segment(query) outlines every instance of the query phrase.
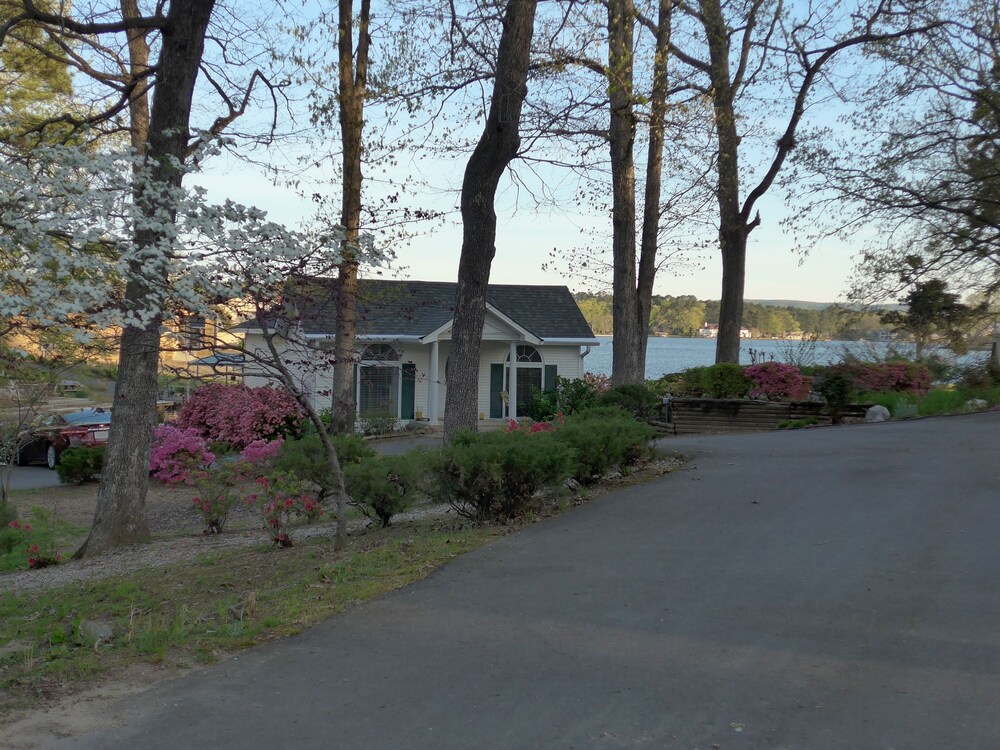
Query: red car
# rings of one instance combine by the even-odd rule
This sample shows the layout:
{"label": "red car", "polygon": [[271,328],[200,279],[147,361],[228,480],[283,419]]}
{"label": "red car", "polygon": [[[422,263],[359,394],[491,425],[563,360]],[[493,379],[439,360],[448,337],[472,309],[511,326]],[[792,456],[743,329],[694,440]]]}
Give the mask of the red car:
{"label": "red car", "polygon": [[49,413],[39,414],[21,434],[19,440],[21,444],[16,457],[16,465],[45,464],[51,469],[55,468],[63,451],[72,446],[99,446],[107,443],[111,420],[111,411],[98,408],[65,414]]}

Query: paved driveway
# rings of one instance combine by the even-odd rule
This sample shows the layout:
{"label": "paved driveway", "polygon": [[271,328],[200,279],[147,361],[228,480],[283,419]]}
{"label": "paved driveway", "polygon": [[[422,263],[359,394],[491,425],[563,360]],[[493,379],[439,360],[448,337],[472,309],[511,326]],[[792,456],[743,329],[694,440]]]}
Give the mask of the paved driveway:
{"label": "paved driveway", "polygon": [[739,436],[678,438],[666,443],[693,456],[693,467],[651,484],[620,491],[463,557],[428,579],[288,640],[240,654],[239,658],[159,686],[105,711],[112,728],[98,736],[58,740],[56,748],[346,748],[427,750],[501,748],[785,748],[797,750],[931,750],[1000,748],[1000,413],[909,422]]}
{"label": "paved driveway", "polygon": [[56,486],[60,484],[57,472],[51,470],[46,467],[32,466],[9,467],[5,465],[0,465],[0,482],[4,477],[6,471],[12,471],[11,484],[11,490],[33,489],[45,487]]}

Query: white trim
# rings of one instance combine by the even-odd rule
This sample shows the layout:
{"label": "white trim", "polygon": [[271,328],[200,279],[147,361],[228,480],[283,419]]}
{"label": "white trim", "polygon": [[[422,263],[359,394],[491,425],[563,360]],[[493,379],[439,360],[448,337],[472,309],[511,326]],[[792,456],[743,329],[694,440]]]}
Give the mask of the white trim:
{"label": "white trim", "polygon": [[506,419],[518,419],[517,404],[518,391],[517,386],[517,371],[521,369],[532,369],[541,371],[541,388],[544,389],[545,375],[545,359],[541,349],[533,345],[531,346],[539,355],[540,362],[519,362],[517,358],[517,348],[527,345],[522,342],[510,341],[508,348],[508,354],[504,361],[504,382],[508,395],[508,413]]}
{"label": "white trim", "polygon": [[451,318],[445,323],[419,339],[420,343],[433,343],[437,341],[441,335],[452,327],[455,319]]}
{"label": "white trim", "polygon": [[398,371],[396,379],[397,391],[394,418],[398,423],[401,419],[402,391],[402,382],[403,360],[394,360],[396,361],[376,360],[361,360],[356,363],[355,378],[355,398],[356,414],[359,419],[363,416],[360,409],[361,395],[360,389],[361,385],[362,368],[393,368]]}
{"label": "white trim", "polygon": [[599,346],[601,342],[595,338],[546,338],[541,340],[541,345],[548,344],[578,345],[585,346]]}
{"label": "white trim", "polygon": [[[525,341],[534,345],[541,345],[543,340],[533,334],[525,328],[490,304],[486,303],[485,310],[499,319],[499,320],[512,328],[523,336]],[[454,321],[453,318],[433,331],[418,339],[424,343],[431,343],[440,338],[440,336],[453,327]]]}
{"label": "white trim", "polygon": [[[366,334],[355,336],[356,340],[361,341],[380,343],[407,342],[422,343],[421,337],[414,335],[382,335]],[[305,335],[305,339],[323,339],[334,340],[335,336],[331,334],[321,334],[314,333]]]}
{"label": "white trim", "polygon": [[541,339],[533,334],[521,325],[509,317],[487,302],[486,305],[486,310],[493,313],[502,321],[524,335],[526,342],[536,345],[541,344]]}
{"label": "white trim", "polygon": [[438,419],[439,373],[439,342],[435,340],[431,343],[429,356],[430,358],[429,367],[427,417],[430,422],[436,423]]}

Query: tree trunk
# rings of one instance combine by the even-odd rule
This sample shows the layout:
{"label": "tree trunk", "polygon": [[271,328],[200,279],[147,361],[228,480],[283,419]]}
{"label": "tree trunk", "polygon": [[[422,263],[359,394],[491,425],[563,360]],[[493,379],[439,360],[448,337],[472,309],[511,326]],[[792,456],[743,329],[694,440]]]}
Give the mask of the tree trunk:
{"label": "tree trunk", "polygon": [[664,140],[664,125],[666,109],[668,62],[673,0],[660,0],[657,24],[656,55],[653,68],[653,86],[651,91],[649,133],[645,182],[645,198],[640,249],[636,302],[639,346],[637,354],[641,370],[639,382],[643,382],[645,374],[646,351],[649,333],[652,297],[657,265]]}
{"label": "tree trunk", "polygon": [[718,148],[717,181],[717,197],[720,213],[719,235],[723,264],[723,272],[719,327],[716,352],[716,362],[738,362],[740,345],[739,332],[742,323],[747,225],[740,206],[739,138],[736,127],[734,98],[735,94],[729,68],[731,36],[718,0],[701,0],[700,6],[709,52],[709,73],[712,84],[712,99]]}
{"label": "tree trunk", "polygon": [[[158,317],[141,327],[128,327],[123,331],[120,350],[118,379],[113,402],[114,415],[98,495],[94,521],[90,534],[74,557],[96,555],[114,546],[145,541],[149,535],[145,506],[153,425],[155,421],[160,328],[161,321]],[[181,185],[183,173],[171,167],[172,158],[183,163],[187,147],[192,95],[203,51],[205,34],[214,6],[214,0],[174,0],[170,6],[164,32],[151,113],[147,151],[153,181],[173,186]],[[163,238],[163,232],[141,227],[134,235],[139,248],[152,246]],[[143,283],[133,281],[126,286],[125,305],[139,302],[147,295]],[[163,211],[154,194],[149,200],[140,185],[138,204],[151,217]]]}
{"label": "tree trunk", "polygon": [[738,225],[730,232],[720,232],[721,238],[723,270],[722,281],[722,296],[720,301],[719,330],[716,346],[716,362],[738,363],[740,350],[740,330],[742,326],[744,286],[746,258],[746,235]]}
{"label": "tree trunk", "polygon": [[[129,96],[129,112],[131,145],[137,155],[144,155],[148,140],[149,126],[148,79],[150,50],[147,40],[147,31],[143,29],[132,29],[127,32],[130,72],[133,87]],[[120,4],[123,20],[136,19],[142,17],[136,0],[121,0]]]}
{"label": "tree trunk", "polygon": [[270,355],[270,363],[277,371],[282,384],[301,406],[317,431],[326,456],[329,475],[333,480],[332,492],[336,511],[337,524],[334,548],[336,552],[341,552],[346,547],[347,527],[347,507],[349,500],[344,481],[343,471],[337,452],[324,423],[309,394],[304,392],[289,368],[285,364],[274,342],[275,333],[268,331],[267,320],[258,317],[258,323],[265,332],[264,340]]}
{"label": "tree trunk", "polygon": [[461,202],[463,233],[452,336],[452,348],[448,370],[444,427],[446,438],[463,429],[478,430],[478,390],[481,340],[485,316],[486,291],[495,250],[496,220],[494,201],[498,183],[509,163],[516,157],[520,143],[519,129],[522,106],[527,93],[527,76],[537,0],[508,0],[499,46],[493,94],[484,131],[468,163],[464,175]]}
{"label": "tree trunk", "polygon": [[635,17],[632,0],[612,0],[608,4],[609,59],[609,94],[610,112],[609,139],[612,181],[613,322],[612,377],[613,385],[642,382],[644,378],[643,345],[640,329],[636,269],[636,220],[634,146],[636,128],[633,99],[633,44]]}
{"label": "tree trunk", "polygon": [[358,22],[358,42],[356,60],[353,47],[353,0],[339,0],[338,54],[339,62],[338,114],[342,140],[342,168],[343,176],[341,221],[345,235],[342,250],[344,260],[339,268],[338,305],[335,338],[335,354],[331,429],[339,433],[350,433],[355,431],[356,409],[354,366],[357,358],[356,341],[358,285],[358,265],[355,246],[360,230],[363,174],[361,169],[364,105],[367,94],[367,73],[369,58],[369,40],[370,0],[362,0]]}

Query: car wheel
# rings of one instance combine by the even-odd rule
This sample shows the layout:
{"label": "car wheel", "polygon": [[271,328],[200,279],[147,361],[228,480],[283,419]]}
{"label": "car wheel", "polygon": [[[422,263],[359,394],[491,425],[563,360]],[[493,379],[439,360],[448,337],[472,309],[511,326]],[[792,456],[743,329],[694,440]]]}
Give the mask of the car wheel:
{"label": "car wheel", "polygon": [[50,470],[54,470],[59,462],[59,454],[53,444],[49,444],[46,449],[46,464]]}

